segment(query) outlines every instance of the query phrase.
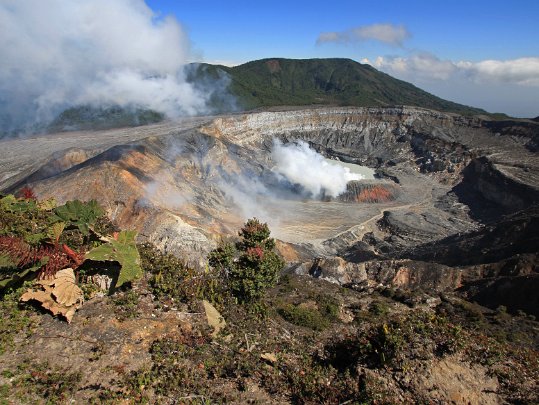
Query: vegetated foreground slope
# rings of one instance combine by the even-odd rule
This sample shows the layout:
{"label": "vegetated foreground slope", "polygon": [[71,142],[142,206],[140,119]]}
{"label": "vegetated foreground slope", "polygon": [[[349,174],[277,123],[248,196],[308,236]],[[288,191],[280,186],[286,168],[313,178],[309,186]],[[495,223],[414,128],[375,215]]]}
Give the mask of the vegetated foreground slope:
{"label": "vegetated foreground slope", "polygon": [[417,106],[442,111],[453,112],[466,115],[487,114],[484,110],[459,104],[442,99],[422,90],[407,82],[396,79],[368,65],[359,63],[349,59],[296,59],[273,58],[253,61],[234,67],[218,66],[206,64],[194,65],[190,80],[195,82],[205,77],[218,76],[219,70],[227,73],[230,78],[229,92],[237,98],[239,106],[245,109],[276,106],[322,105],[361,106],[383,106],[402,105]]}

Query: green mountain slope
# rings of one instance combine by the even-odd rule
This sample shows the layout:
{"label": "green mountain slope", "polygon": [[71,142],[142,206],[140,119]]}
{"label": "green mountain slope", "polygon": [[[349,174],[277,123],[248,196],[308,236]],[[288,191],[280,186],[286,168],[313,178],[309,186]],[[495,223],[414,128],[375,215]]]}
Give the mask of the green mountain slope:
{"label": "green mountain slope", "polygon": [[[312,105],[371,106],[405,105],[416,106],[468,115],[487,113],[483,110],[455,103],[442,99],[422,90],[411,84],[394,78],[377,70],[369,65],[361,64],[349,59],[289,59],[275,58],[254,61],[233,67],[203,64],[194,64],[188,78],[192,81],[207,81],[209,77],[216,78],[225,71],[231,80],[229,90],[238,100],[239,108],[246,109],[274,106]],[[224,107],[221,100],[216,104],[216,108]]]}

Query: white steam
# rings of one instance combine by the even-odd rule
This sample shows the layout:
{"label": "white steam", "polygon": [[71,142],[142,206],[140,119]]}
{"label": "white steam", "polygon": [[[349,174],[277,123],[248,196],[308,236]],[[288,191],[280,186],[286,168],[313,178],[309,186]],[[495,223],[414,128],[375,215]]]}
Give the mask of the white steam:
{"label": "white steam", "polygon": [[280,141],[275,139],[274,142],[271,156],[275,164],[274,172],[282,176],[293,184],[298,184],[306,191],[315,197],[325,195],[336,197],[345,191],[348,182],[354,180],[360,180],[364,178],[361,174],[352,173],[349,168],[328,163],[322,155],[311,149],[307,143],[300,141],[283,145]]}
{"label": "white steam", "polygon": [[158,16],[141,0],[3,0],[0,4],[0,119],[1,126],[15,128],[49,121],[66,107],[84,104],[134,106],[153,109],[173,117],[204,112],[207,96],[185,81],[183,69],[188,60],[189,40],[176,18]]}
{"label": "white steam", "polygon": [[155,179],[144,186],[144,196],[143,203],[150,203],[171,210],[177,210],[181,208],[192,200],[193,196],[190,191],[183,190],[176,180],[171,174],[170,172],[161,171],[153,178]]}
{"label": "white steam", "polygon": [[218,182],[218,187],[227,197],[231,199],[234,204],[237,208],[242,218],[246,219],[256,217],[262,221],[267,222],[271,225],[277,226],[277,218],[273,217],[269,214],[268,209],[275,203],[273,194],[260,179],[248,177],[244,175],[238,175],[227,181],[223,179]]}

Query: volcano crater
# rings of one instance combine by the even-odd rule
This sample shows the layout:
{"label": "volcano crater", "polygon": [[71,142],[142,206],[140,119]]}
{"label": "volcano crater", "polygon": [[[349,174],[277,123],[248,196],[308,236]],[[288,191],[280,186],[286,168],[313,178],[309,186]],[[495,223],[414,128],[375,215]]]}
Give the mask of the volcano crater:
{"label": "volcano crater", "polygon": [[[539,164],[537,156],[525,146],[537,135],[539,125],[523,124],[516,139],[509,128],[500,135],[499,128],[482,119],[410,107],[388,108],[323,108],[252,113],[174,121],[137,128],[75,133],[76,143],[67,134],[54,134],[37,138],[31,143],[26,140],[2,141],[3,176],[1,187],[8,192],[26,185],[32,187],[40,198],[54,197],[59,202],[75,199],[96,199],[107,209],[109,216],[121,226],[139,230],[139,239],[152,242],[165,251],[186,257],[192,264],[204,266],[206,254],[223,238],[231,237],[247,218],[255,216],[269,224],[283,254],[291,266],[321,257],[368,258],[391,259],[429,244],[477,231],[501,217],[536,205],[539,199]],[[349,171],[340,193],[328,193],[343,173],[329,178],[319,193],[311,191],[317,176],[323,176],[330,168],[317,166],[324,158],[334,160],[326,164],[350,164],[371,167],[375,179],[358,179]],[[300,176],[287,178],[276,167],[275,142],[284,146],[303,144],[316,156],[314,164],[308,160],[294,172]],[[25,146],[26,154],[15,159],[12,155]],[[290,165],[301,158],[282,160]],[[434,258],[423,255],[423,261]],[[67,142],[57,142],[60,136]],[[519,126],[512,121],[506,125]]]}

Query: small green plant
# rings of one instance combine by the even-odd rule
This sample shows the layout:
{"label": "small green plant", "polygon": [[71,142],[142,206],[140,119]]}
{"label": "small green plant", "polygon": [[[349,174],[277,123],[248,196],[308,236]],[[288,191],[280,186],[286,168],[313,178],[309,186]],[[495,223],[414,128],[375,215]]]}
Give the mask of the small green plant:
{"label": "small green plant", "polygon": [[369,312],[375,315],[380,317],[384,317],[387,316],[390,311],[390,309],[387,303],[379,301],[373,301],[370,306],[369,308]]}
{"label": "small green plant", "polygon": [[[37,276],[42,277],[52,277],[58,271],[69,267],[75,269],[83,263],[83,255],[77,252],[84,247],[84,241],[79,242],[67,236],[72,236],[73,229],[68,230],[69,235],[64,231],[69,223],[58,221],[59,217],[51,210],[60,210],[75,206],[87,206],[82,203],[74,204],[68,203],[64,206],[55,209],[51,201],[40,202],[31,198],[17,198],[11,195],[0,198],[0,255],[4,257],[0,261],[0,289],[18,285],[23,281]],[[102,214],[102,210],[94,203],[88,203],[87,211],[93,213],[84,215],[78,220],[93,222],[93,215]],[[103,243],[96,239],[93,243]]]}
{"label": "small green plant", "polygon": [[64,222],[76,226],[83,235],[88,235],[90,227],[97,221],[99,217],[103,216],[105,212],[103,210],[95,200],[93,200],[86,202],[82,202],[78,200],[67,201],[63,206],[58,207],[53,210],[54,214],[51,218],[51,222]]}
{"label": "small green plant", "polygon": [[127,291],[118,293],[110,299],[114,305],[116,316],[121,320],[131,319],[137,317],[137,309],[139,298],[138,294],[132,290]]}
{"label": "small green plant", "polygon": [[373,346],[374,352],[378,355],[381,366],[390,365],[396,365],[397,356],[404,345],[404,338],[398,326],[384,323],[378,328],[376,333],[372,338],[370,343]]}
{"label": "small green plant", "polygon": [[0,304],[0,334],[0,354],[3,354],[7,349],[11,348],[15,336],[28,332],[33,324],[28,312],[25,308],[26,305],[19,303],[19,299],[27,286],[23,286],[16,290],[11,290],[7,292],[1,297]]}
{"label": "small green plant", "polygon": [[11,194],[0,198],[0,209],[7,212],[18,213],[34,212],[37,211],[38,205],[35,199],[18,198]]}
{"label": "small green plant", "polygon": [[223,244],[209,254],[209,265],[227,274],[229,288],[233,296],[241,303],[252,303],[260,300],[267,289],[274,286],[284,265],[283,260],[274,252],[275,242],[270,236],[270,231],[267,223],[261,223],[258,219],[254,218],[248,220],[239,232],[240,240],[234,245],[227,243]]}
{"label": "small green plant", "polygon": [[330,322],[318,309],[314,308],[299,306],[290,304],[278,309],[278,313],[287,321],[295,325],[309,328],[317,331],[321,331],[327,328],[330,324]]}
{"label": "small green plant", "polygon": [[[87,272],[104,271],[108,273],[112,270],[119,276],[110,291],[138,278],[142,275],[139,255],[135,241],[135,232],[127,231],[115,232],[115,226],[104,216],[104,212],[94,200],[87,203],[71,201],[60,207],[56,207],[53,201],[40,202],[30,197],[30,193],[26,193],[28,197],[18,198],[12,195],[0,197],[0,295],[9,289],[19,287],[23,282],[37,279],[34,288],[29,289],[20,299],[36,301],[55,315],[61,314],[70,320],[75,310],[82,304],[83,296],[78,284],[83,283]],[[71,271],[68,284],[56,280],[58,273]],[[91,299],[93,292],[91,286],[86,286],[86,296]],[[75,297],[77,298],[77,306],[66,303]],[[106,236],[109,231],[113,232],[111,237]],[[119,273],[116,262],[120,265]],[[82,253],[91,250],[86,254]]]}
{"label": "small green plant", "polygon": [[[166,338],[154,341],[150,348],[152,363],[151,368],[145,368],[129,373],[122,382],[125,398],[137,398],[144,401],[148,398],[146,394],[150,389],[161,400],[168,398],[177,399],[181,397],[190,398],[193,394],[195,398],[204,397],[205,389],[203,381],[208,377],[208,369],[200,365],[199,358],[207,354],[204,348],[210,348],[204,345],[206,342],[204,338],[191,335],[184,335],[176,339]],[[211,357],[218,357],[213,352]],[[118,394],[115,399],[122,396]]]}
{"label": "small green plant", "polygon": [[4,197],[0,197],[0,236],[12,236],[24,239],[25,242],[34,245],[39,245],[47,236],[47,231],[49,224],[49,217],[50,213],[46,210],[41,208],[35,200],[29,200],[17,198],[11,194]]}
{"label": "small green plant", "polygon": [[320,404],[363,403],[364,397],[358,378],[354,375],[347,371],[341,372],[330,365],[322,364],[315,358],[311,356],[306,356],[295,366],[283,368],[280,372],[284,375],[286,387],[290,394],[291,402],[301,404]]}
{"label": "small green plant", "polygon": [[11,388],[6,391],[12,391],[19,400],[24,398],[24,403],[35,403],[36,398],[41,398],[45,401],[38,403],[53,404],[66,403],[76,391],[81,380],[81,373],[64,370],[46,363],[20,363],[17,371],[12,378]]}
{"label": "small green plant", "polygon": [[338,302],[332,297],[324,294],[320,294],[315,297],[315,301],[319,310],[324,316],[326,318],[330,321],[337,321],[339,314],[339,309],[340,307]]}

